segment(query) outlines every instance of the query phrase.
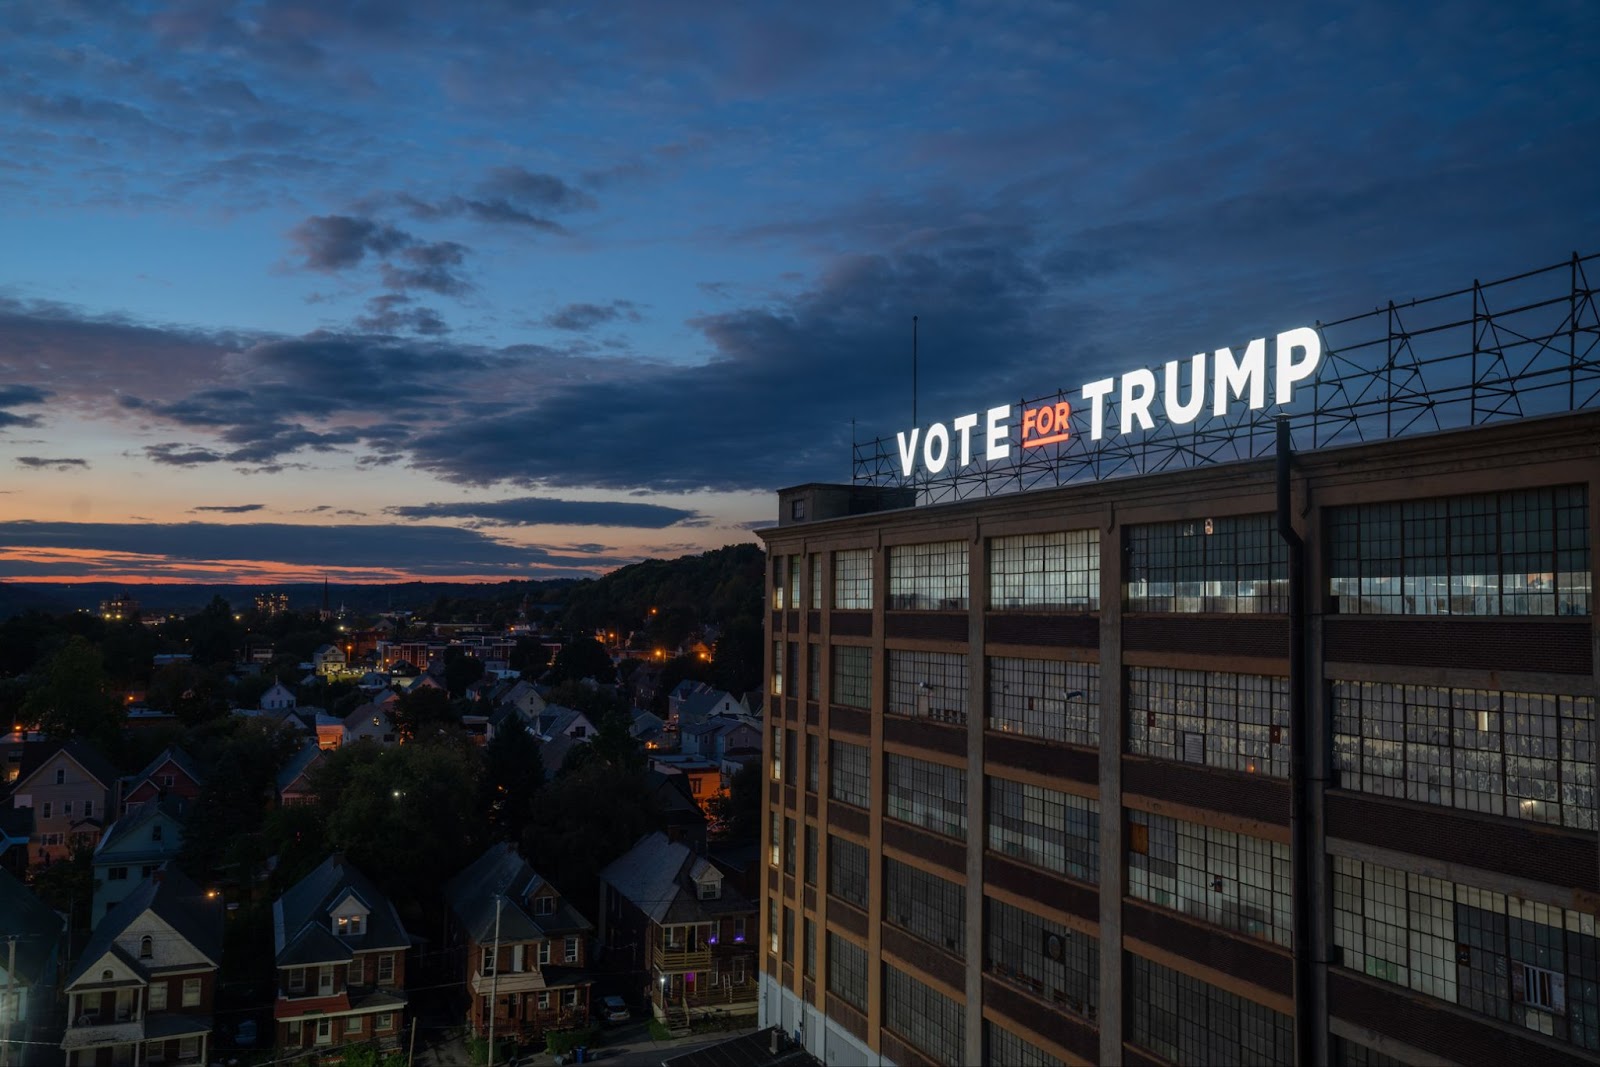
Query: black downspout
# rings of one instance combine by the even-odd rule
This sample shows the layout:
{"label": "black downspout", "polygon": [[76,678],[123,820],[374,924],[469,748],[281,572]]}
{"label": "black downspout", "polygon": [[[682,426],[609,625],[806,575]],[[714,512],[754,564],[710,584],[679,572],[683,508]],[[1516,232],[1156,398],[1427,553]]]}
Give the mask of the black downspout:
{"label": "black downspout", "polygon": [[1306,696],[1305,581],[1304,543],[1293,527],[1290,482],[1293,449],[1288,416],[1280,416],[1276,423],[1276,504],[1278,531],[1288,550],[1289,679],[1291,766],[1291,803],[1290,822],[1293,883],[1293,970],[1295,1061],[1301,1067],[1315,1067],[1317,1042],[1314,1001],[1316,927],[1313,902],[1313,873],[1317,868],[1314,833],[1307,823],[1314,780],[1310,741],[1311,727]]}

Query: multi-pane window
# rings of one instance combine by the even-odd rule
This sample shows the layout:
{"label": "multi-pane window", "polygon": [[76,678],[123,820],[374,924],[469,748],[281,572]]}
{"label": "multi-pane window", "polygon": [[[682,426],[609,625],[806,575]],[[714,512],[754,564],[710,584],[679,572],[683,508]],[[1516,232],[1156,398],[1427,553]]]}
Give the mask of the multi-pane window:
{"label": "multi-pane window", "polygon": [[968,547],[965,541],[950,541],[939,543],[890,547],[888,551],[889,608],[893,610],[967,610],[969,595],[969,566]]}
{"label": "multi-pane window", "polygon": [[1288,777],[1290,754],[1288,681],[1282,677],[1139,667],[1129,667],[1127,675],[1127,745],[1130,753],[1276,777]]}
{"label": "multi-pane window", "polygon": [[792,964],[795,958],[795,914],[792,908],[785,905],[782,909],[782,944],[783,950],[782,957],[784,961]]}
{"label": "multi-pane window", "polygon": [[990,729],[1093,747],[1099,745],[1099,664],[1009,657],[988,657],[988,725]]}
{"label": "multi-pane window", "polygon": [[806,787],[808,792],[815,793],[819,791],[820,777],[820,755],[819,740],[816,735],[808,733],[806,737]]}
{"label": "multi-pane window", "polygon": [[771,810],[769,814],[769,865],[776,866],[780,863],[782,847],[781,840],[781,816],[777,810]]}
{"label": "multi-pane window", "polygon": [[829,745],[830,767],[830,798],[862,808],[870,808],[872,795],[870,761],[870,751],[867,747],[830,739]]}
{"label": "multi-pane window", "polygon": [[801,605],[801,570],[802,558],[798,555],[787,556],[787,583],[788,589],[787,604],[790,609],[799,609]]}
{"label": "multi-pane window", "polygon": [[873,606],[873,551],[869,549],[846,550],[833,553],[834,599],[833,608],[843,610],[871,610]]}
{"label": "multi-pane window", "polygon": [[894,714],[927,717],[941,722],[964,724],[967,718],[968,668],[966,656],[960,653],[945,653],[889,649],[886,653],[888,681],[887,712]]}
{"label": "multi-pane window", "polygon": [[1594,697],[1339,681],[1331,683],[1336,764],[1345,788],[1515,818],[1589,829],[1595,828],[1594,745]]}
{"label": "multi-pane window", "polygon": [[826,934],[827,954],[827,989],[844,1001],[864,1012],[867,1006],[868,956],[865,948],[830,931]]}
{"label": "multi-pane window", "polygon": [[885,756],[886,812],[888,816],[952,837],[965,838],[967,824],[966,775],[964,770],[890,753]]}
{"label": "multi-pane window", "polygon": [[1600,940],[1596,936],[1596,916],[1344,857],[1332,857],[1334,886],[1334,935],[1344,966],[1588,1049],[1600,1049]]}
{"label": "multi-pane window", "polygon": [[1127,531],[1128,578],[1126,584],[1127,609],[1133,611],[1201,613],[1242,613],[1287,612],[1287,548],[1278,534],[1273,514],[1260,514],[1132,526]]}
{"label": "multi-pane window", "polygon": [[1333,1067],[1410,1067],[1406,1062],[1349,1039],[1334,1035],[1332,1039],[1331,1060]]}
{"label": "multi-pane window", "polygon": [[822,697],[821,671],[822,649],[820,644],[813,643],[807,645],[808,665],[806,700],[810,702],[819,702]]}
{"label": "multi-pane window", "polygon": [[1057,1007],[1094,1019],[1098,1006],[1099,949],[1096,938],[992,898],[986,898],[985,971],[1026,990]]}
{"label": "multi-pane window", "polygon": [[958,956],[965,956],[965,890],[963,886],[887,857],[885,863],[885,907],[884,920],[926,941]]}
{"label": "multi-pane window", "polygon": [[884,963],[883,1026],[939,1064],[955,1065],[965,1062],[965,1009],[961,1004],[928,986],[890,964]]}
{"label": "multi-pane window", "polygon": [[1330,592],[1342,614],[1587,615],[1593,613],[1586,487],[1579,485],[1329,509],[1328,518]]}
{"label": "multi-pane window", "polygon": [[780,781],[783,776],[784,751],[783,746],[783,731],[776,724],[769,726],[770,776],[773,781]]}
{"label": "multi-pane window", "polygon": [[872,692],[872,649],[868,647],[834,645],[831,650],[832,682],[830,699],[832,704],[860,708],[870,708]]}
{"label": "multi-pane window", "polygon": [[1000,1064],[1006,1067],[1064,1067],[1063,1061],[996,1023],[985,1021],[985,1063]]}
{"label": "multi-pane window", "polygon": [[990,776],[988,803],[988,846],[995,851],[1021,860],[1026,863],[1090,883],[1098,882],[1099,810],[1097,801],[1033,785]]}
{"label": "multi-pane window", "polygon": [[797,823],[794,818],[785,818],[785,842],[783,862],[783,869],[786,874],[793,875],[796,871],[796,857],[798,850],[798,832]]}
{"label": "multi-pane window", "polygon": [[784,692],[784,650],[782,641],[774,640],[772,644],[772,661],[771,693],[776,696],[782,696]]}
{"label": "multi-pane window", "polygon": [[992,538],[989,543],[990,609],[1044,609],[1093,611],[1099,609],[1100,551],[1100,531],[1096,529]]}
{"label": "multi-pane window", "polygon": [[807,823],[804,829],[805,853],[803,876],[805,884],[814,886],[817,881],[819,854],[819,840],[817,828]]}
{"label": "multi-pane window", "polygon": [[809,555],[810,598],[807,607],[812,610],[819,610],[825,607],[822,595],[823,586],[822,563],[822,556],[816,552]]}
{"label": "multi-pane window", "polygon": [[773,556],[771,566],[772,571],[771,594],[772,610],[783,610],[785,606],[786,596],[784,557]]}
{"label": "multi-pane window", "polygon": [[773,954],[778,954],[780,942],[779,907],[777,899],[773,897],[768,900],[768,950]]}
{"label": "multi-pane window", "polygon": [[1285,844],[1130,809],[1127,860],[1128,893],[1132,897],[1186,913],[1203,920],[1288,947],[1292,940],[1292,877],[1289,847]]}
{"label": "multi-pane window", "polygon": [[1189,1064],[1280,1065],[1294,1062],[1293,1020],[1288,1016],[1131,953],[1125,957],[1127,963],[1129,1016],[1128,1040],[1174,1062]]}
{"label": "multi-pane window", "polygon": [[828,834],[829,871],[827,891],[834,896],[864,910],[868,908],[870,872],[870,856],[867,848],[840,837]]}
{"label": "multi-pane window", "polygon": [[799,754],[797,747],[797,735],[795,730],[787,728],[784,732],[784,749],[788,754],[788,758],[783,767],[783,780],[786,785],[795,785],[798,771],[797,763]]}
{"label": "multi-pane window", "polygon": [[803,921],[803,974],[807,979],[814,977],[816,958],[816,930],[815,921],[806,917]]}

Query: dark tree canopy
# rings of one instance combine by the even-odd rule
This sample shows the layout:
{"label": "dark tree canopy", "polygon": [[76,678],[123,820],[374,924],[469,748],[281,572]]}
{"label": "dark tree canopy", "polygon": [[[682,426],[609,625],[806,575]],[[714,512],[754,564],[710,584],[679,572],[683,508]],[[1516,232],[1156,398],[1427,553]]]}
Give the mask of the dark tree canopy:
{"label": "dark tree canopy", "polygon": [[601,684],[609,684],[615,680],[615,669],[605,648],[592,638],[580,637],[566,642],[556,657],[550,672],[550,682],[557,685],[567,681],[578,681],[589,678]]}

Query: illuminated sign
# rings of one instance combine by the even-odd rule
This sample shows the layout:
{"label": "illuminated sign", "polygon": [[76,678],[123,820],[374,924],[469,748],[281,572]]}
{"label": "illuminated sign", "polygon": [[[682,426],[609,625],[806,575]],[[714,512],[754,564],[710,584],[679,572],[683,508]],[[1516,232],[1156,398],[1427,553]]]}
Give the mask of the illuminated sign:
{"label": "illuminated sign", "polygon": [[[1251,340],[1240,357],[1226,347],[1191,357],[1186,396],[1182,381],[1182,360],[1167,361],[1161,380],[1151,369],[1136,369],[1116,378],[1099,379],[1082,386],[1082,400],[1090,406],[1089,437],[1096,442],[1106,436],[1105,418],[1107,397],[1114,397],[1120,417],[1115,431],[1124,434],[1154,429],[1154,409],[1159,393],[1161,417],[1174,426],[1192,424],[1208,406],[1212,417],[1225,416],[1233,399],[1245,400],[1250,411],[1267,407],[1267,338]],[[1003,405],[921,428],[896,433],[903,477],[911,477],[919,459],[926,474],[939,474],[954,462],[957,471],[974,462],[973,433],[982,422],[981,438],[982,460],[993,463],[1011,456],[1013,406]],[[1319,336],[1313,328],[1299,327],[1277,334],[1274,341],[1273,398],[1279,406],[1291,403],[1294,385],[1315,375],[1323,354]],[[1018,445],[1022,450],[1070,440],[1072,404],[1061,401],[1023,408],[1018,421]]]}

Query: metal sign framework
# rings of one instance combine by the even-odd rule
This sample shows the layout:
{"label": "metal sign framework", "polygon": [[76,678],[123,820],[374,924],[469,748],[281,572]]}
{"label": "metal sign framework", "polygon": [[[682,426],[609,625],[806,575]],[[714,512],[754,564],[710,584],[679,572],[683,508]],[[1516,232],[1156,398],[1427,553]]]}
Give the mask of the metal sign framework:
{"label": "metal sign framework", "polygon": [[[1090,441],[1087,412],[1076,394],[1056,393],[1022,401],[1018,410],[1063,400],[1073,403],[1070,438],[1063,443],[1025,450],[1013,446],[1010,459],[935,475],[904,476],[894,436],[852,443],[854,483],[918,488],[920,504],[935,503],[1266,456],[1274,452],[1277,415],[1288,413],[1296,450],[1324,448],[1600,406],[1600,311],[1587,272],[1600,267],[1600,254],[1574,255],[1569,260],[1504,278],[1334,321],[1315,324],[1325,353],[1315,381],[1301,383],[1290,406],[1201,415],[1194,423],[1180,427],[1160,419],[1153,430]],[[1119,424],[1119,402],[1115,395],[1106,397],[1105,425]]]}

